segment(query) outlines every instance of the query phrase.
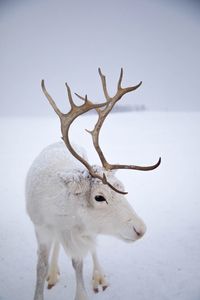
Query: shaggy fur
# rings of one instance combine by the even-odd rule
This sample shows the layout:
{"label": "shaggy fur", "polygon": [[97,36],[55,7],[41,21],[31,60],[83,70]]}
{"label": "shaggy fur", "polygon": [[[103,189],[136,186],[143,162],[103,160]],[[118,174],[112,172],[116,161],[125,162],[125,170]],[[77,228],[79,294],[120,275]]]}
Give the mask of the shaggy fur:
{"label": "shaggy fur", "polygon": [[[72,259],[72,263],[76,274],[77,286],[75,300],[88,300],[84,285],[82,273],[82,261],[89,251],[92,255],[94,264],[93,279],[93,288],[96,293],[99,289],[100,284],[104,290],[108,284],[98,261],[95,249],[95,241],[98,234],[106,234],[115,236],[125,241],[133,242],[142,236],[145,232],[146,228],[144,223],[136,214],[123,195],[114,191],[97,179],[91,178],[90,174],[83,167],[68,151],[63,143],[61,142],[49,146],[43,150],[33,163],[27,175],[26,188],[26,195],[27,211],[31,219],[34,224],[38,243],[38,252],[37,279],[34,300],[43,300],[43,292],[45,280],[48,272],[48,263],[50,251],[53,247],[51,263],[49,269],[48,280],[49,288],[56,284],[58,277],[58,272],[57,260],[59,252],[59,244],[61,244],[66,252]],[[122,183],[115,177],[115,173],[106,171],[96,165],[92,167],[100,176],[104,172],[110,183],[120,190],[124,189]],[[94,196],[103,196],[106,201],[97,201]],[[75,149],[85,158],[87,157],[82,149]]]}

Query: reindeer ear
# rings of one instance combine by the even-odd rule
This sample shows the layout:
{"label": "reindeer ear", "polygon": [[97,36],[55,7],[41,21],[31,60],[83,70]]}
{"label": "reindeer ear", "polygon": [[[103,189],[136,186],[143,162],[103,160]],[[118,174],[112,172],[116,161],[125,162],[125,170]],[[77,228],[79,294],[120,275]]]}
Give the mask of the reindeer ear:
{"label": "reindeer ear", "polygon": [[70,193],[77,195],[79,194],[83,194],[90,189],[90,176],[87,171],[77,170],[69,170],[71,171],[67,171],[59,172],[58,175],[61,180],[67,187]]}

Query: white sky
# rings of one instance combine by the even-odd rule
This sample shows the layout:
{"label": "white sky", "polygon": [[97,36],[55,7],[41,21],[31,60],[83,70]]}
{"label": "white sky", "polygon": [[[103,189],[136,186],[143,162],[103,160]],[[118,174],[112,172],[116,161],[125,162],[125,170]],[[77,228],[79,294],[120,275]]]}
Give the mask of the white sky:
{"label": "white sky", "polygon": [[49,91],[63,110],[67,110],[66,97],[64,82],[68,81],[73,91],[88,95],[95,101],[102,100],[102,91],[96,68],[100,66],[108,78],[108,83],[112,93],[114,90],[120,68],[124,66],[124,84],[128,85],[137,83],[142,80],[143,84],[137,92],[126,97],[126,105],[137,104],[144,104],[149,110],[200,110],[200,7],[196,1],[175,1],[153,0],[96,1],[88,0],[83,1],[53,0],[36,1],[28,0],[24,1],[0,1],[0,84],[1,82],[0,97],[1,104],[0,115],[49,115],[53,114],[41,91],[40,80],[44,78]]}

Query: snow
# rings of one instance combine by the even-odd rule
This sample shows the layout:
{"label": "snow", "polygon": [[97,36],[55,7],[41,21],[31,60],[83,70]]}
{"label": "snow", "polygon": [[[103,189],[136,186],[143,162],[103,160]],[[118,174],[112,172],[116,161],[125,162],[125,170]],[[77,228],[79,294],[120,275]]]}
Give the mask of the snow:
{"label": "snow", "polygon": [[[101,137],[101,144],[109,161],[144,165],[154,163],[161,155],[162,163],[159,169],[151,172],[119,171],[119,177],[125,184],[129,200],[138,214],[144,219],[148,229],[146,235],[138,242],[131,244],[127,244],[112,237],[99,237],[99,257],[109,280],[110,286],[106,291],[96,295],[92,293],[91,284],[92,263],[89,255],[85,261],[84,270],[86,287],[91,300],[95,299],[136,300],[200,300],[200,201],[199,197],[200,159],[200,113],[165,113],[139,112],[141,113],[112,114],[105,124]],[[32,299],[35,282],[36,244],[33,226],[25,211],[24,186],[25,177],[29,166],[34,158],[42,148],[58,139],[60,135],[59,120],[55,118],[0,118],[1,138],[0,158],[1,172],[0,190],[1,194],[0,245],[0,261],[1,265],[0,280],[0,300],[19,300]],[[45,300],[61,299],[73,299],[75,290],[75,282],[74,273],[69,259],[62,251],[59,263],[62,277],[56,287],[51,290],[45,290]],[[82,118],[72,129],[72,139],[87,148],[91,161],[97,163],[97,158],[91,146],[90,136],[82,130],[91,127],[95,120],[94,114]]]}

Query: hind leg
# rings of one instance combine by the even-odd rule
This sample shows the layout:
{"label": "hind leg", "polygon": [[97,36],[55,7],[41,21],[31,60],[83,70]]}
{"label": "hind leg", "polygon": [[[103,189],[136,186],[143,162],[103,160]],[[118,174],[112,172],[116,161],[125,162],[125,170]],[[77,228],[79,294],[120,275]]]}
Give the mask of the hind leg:
{"label": "hind leg", "polygon": [[76,279],[76,293],[75,300],[89,300],[87,296],[87,295],[84,284],[83,275],[83,260],[81,259],[72,259],[72,264],[75,271]]}
{"label": "hind leg", "polygon": [[60,247],[59,242],[55,241],[53,247],[52,256],[47,278],[48,285],[48,289],[50,289],[58,282],[60,273],[59,271],[58,264],[58,259]]}
{"label": "hind leg", "polygon": [[38,253],[37,270],[37,274],[35,291],[34,300],[42,300],[44,299],[43,292],[44,294],[44,290],[45,280],[47,275],[48,269],[48,260],[52,242],[51,236],[49,231],[45,228],[41,227],[37,227],[35,230],[38,243],[38,250],[37,255]]}

